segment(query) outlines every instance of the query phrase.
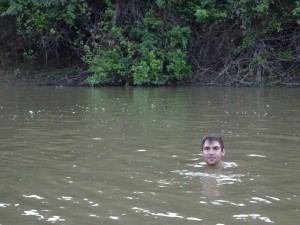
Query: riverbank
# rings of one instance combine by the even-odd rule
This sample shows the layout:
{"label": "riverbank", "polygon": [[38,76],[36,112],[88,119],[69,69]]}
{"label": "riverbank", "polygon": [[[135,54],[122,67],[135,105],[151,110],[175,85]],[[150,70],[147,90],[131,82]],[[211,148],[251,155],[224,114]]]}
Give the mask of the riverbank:
{"label": "riverbank", "polygon": [[14,85],[23,85],[46,86],[87,86],[85,79],[89,76],[89,72],[84,71],[78,72],[76,68],[73,67],[61,68],[50,67],[45,69],[31,68],[14,68],[0,68],[0,82],[9,84]]}
{"label": "riverbank", "polygon": [[[53,67],[43,68],[42,66],[36,67],[34,68],[22,68],[18,67],[0,68],[0,83],[4,84],[15,85],[22,85],[45,86],[90,86],[85,81],[91,73],[83,70],[78,67],[73,67],[59,68]],[[231,80],[226,79],[218,80],[218,76],[197,76],[195,73],[190,79],[180,83],[169,84],[166,86],[181,85],[186,85],[213,86],[237,86],[241,87],[246,86],[268,86],[291,87],[300,87],[300,82],[299,78],[292,82],[288,82],[280,81],[272,83],[264,83],[258,84],[243,82],[234,82]],[[125,86],[121,83],[112,82],[94,86]]]}

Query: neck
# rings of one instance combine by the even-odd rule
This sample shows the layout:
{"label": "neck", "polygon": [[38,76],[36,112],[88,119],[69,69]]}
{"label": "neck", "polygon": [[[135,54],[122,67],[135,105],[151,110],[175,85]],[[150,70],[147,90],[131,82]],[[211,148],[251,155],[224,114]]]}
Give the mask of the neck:
{"label": "neck", "polygon": [[219,161],[217,164],[211,165],[207,164],[206,167],[209,168],[213,169],[224,168],[224,162],[223,161]]}

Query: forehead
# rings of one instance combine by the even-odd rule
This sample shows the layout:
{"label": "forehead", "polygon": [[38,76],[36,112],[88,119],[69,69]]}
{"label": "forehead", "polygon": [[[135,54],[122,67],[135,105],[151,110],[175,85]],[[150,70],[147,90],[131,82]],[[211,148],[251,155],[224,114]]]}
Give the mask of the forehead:
{"label": "forehead", "polygon": [[203,147],[207,147],[210,146],[208,147],[216,146],[220,147],[220,143],[217,141],[212,141],[206,140],[203,145]]}

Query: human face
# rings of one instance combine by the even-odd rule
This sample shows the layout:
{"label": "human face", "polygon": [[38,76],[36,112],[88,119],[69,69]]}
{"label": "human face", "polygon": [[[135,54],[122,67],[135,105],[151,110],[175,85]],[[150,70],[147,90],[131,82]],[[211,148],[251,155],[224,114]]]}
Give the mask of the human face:
{"label": "human face", "polygon": [[226,155],[225,154],[225,149],[222,149],[219,142],[218,141],[214,141],[210,142],[207,140],[203,143],[202,155],[205,161],[208,165],[212,166],[216,165],[221,162],[222,156]]}

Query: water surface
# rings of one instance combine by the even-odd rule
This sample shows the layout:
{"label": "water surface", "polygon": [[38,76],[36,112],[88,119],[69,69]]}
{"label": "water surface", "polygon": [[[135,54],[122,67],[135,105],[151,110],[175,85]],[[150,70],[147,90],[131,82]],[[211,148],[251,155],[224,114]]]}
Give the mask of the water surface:
{"label": "water surface", "polygon": [[[157,88],[74,88],[0,86],[0,133],[1,143],[0,174],[1,178],[0,193],[0,225],[25,224],[125,224],[131,225],[146,224],[273,224],[298,224],[300,220],[299,206],[300,202],[299,157],[300,123],[300,89],[276,88],[236,88],[192,87]],[[203,136],[212,132],[222,134],[225,141],[227,167],[223,171],[205,170],[202,163],[199,146]]]}

